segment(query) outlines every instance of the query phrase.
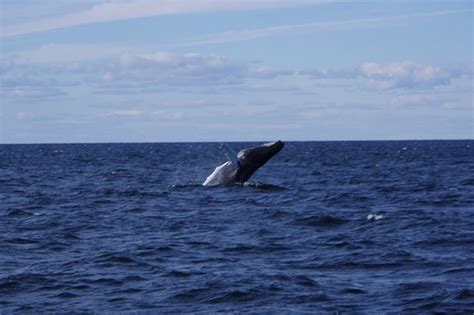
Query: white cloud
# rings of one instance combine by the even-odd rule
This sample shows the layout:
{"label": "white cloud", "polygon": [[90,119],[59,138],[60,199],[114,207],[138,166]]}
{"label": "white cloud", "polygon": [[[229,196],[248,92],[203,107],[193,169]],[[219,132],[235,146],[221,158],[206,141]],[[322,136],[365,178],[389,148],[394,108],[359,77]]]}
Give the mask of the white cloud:
{"label": "white cloud", "polygon": [[[427,65],[410,62],[377,63],[369,62],[352,67],[336,69],[316,69],[298,72],[292,69],[280,69],[257,63],[238,63],[220,55],[189,53],[180,54],[161,51],[144,53],[140,52],[127,52],[126,48],[95,45],[62,45],[50,44],[35,50],[25,51],[3,58],[0,64],[0,83],[4,88],[3,95],[12,98],[52,97],[64,94],[76,87],[93,88],[92,93],[105,95],[146,94],[168,91],[172,88],[179,89],[188,89],[208,87],[212,93],[218,93],[222,88],[239,86],[243,90],[250,91],[252,87],[259,89],[265,79],[266,90],[270,91],[272,87],[281,90],[275,82],[275,78],[286,80],[284,85],[279,85],[288,88],[288,84],[306,91],[314,88],[315,78],[319,89],[328,89],[332,83],[359,90],[362,84],[374,90],[429,90],[437,87],[450,86],[453,80],[462,79],[455,82],[463,82],[472,77],[472,65]],[[392,100],[392,105],[420,101],[402,97]],[[298,79],[296,87],[292,82]]]}
{"label": "white cloud", "polygon": [[123,54],[115,60],[111,60],[105,65],[106,71],[103,75],[103,79],[108,81],[131,80],[154,82],[159,82],[169,84],[174,84],[174,82],[181,82],[196,83],[202,85],[210,83],[220,83],[231,84],[240,83],[245,80],[250,78],[265,79],[271,79],[279,76],[292,75],[295,71],[278,69],[258,64],[247,64],[234,62],[222,56],[213,54],[202,54],[192,53],[178,54],[166,52],[155,52],[146,54],[132,53]]}
{"label": "white cloud", "polygon": [[121,56],[116,60],[107,65],[106,69],[112,78],[116,81],[124,81],[133,80],[136,82],[152,82],[164,84],[170,84],[183,83],[203,85],[211,83],[232,83],[241,82],[248,75],[246,66],[229,61],[227,58],[218,55],[206,54],[175,54],[164,52],[157,52],[150,54],[126,54]]}
{"label": "white cloud", "polygon": [[[170,0],[130,0],[126,1],[109,1],[96,4],[88,9],[71,13],[53,16],[46,18],[2,27],[2,36],[6,37],[70,27],[75,26],[96,23],[107,22],[154,16],[203,12],[260,9],[280,7],[288,7],[331,2],[327,0],[228,0],[225,1],[217,0],[182,1]],[[10,13],[6,12],[3,14],[7,15]],[[11,9],[7,7],[4,9]]]}
{"label": "white cloud", "polygon": [[227,84],[241,83],[249,77],[267,77],[279,75],[276,71],[261,69],[254,74],[250,65],[235,63],[222,56],[209,54],[197,54],[193,53],[177,54],[166,52],[157,52],[144,54],[126,52],[119,48],[110,48],[94,45],[47,45],[35,50],[26,51],[2,58],[0,65],[0,83],[4,89],[2,95],[8,97],[25,97],[42,96],[43,91],[49,91],[47,96],[57,95],[59,91],[55,88],[84,85],[116,89],[120,87],[137,89],[154,88],[170,85],[206,85],[220,83]]}
{"label": "white cloud", "polygon": [[356,27],[360,27],[369,28],[378,27],[396,22],[402,22],[406,20],[456,14],[470,12],[465,10],[447,10],[445,11],[423,12],[413,14],[390,16],[370,18],[331,21],[313,22],[309,23],[282,25],[268,27],[256,29],[249,29],[229,31],[211,34],[182,43],[177,44],[176,46],[191,46],[237,42],[251,40],[275,35],[288,32],[302,30],[310,30],[315,31],[333,29],[352,29]]}
{"label": "white cloud", "polygon": [[103,80],[106,81],[112,81],[114,78],[113,74],[110,72],[106,72],[102,77]]}
{"label": "white cloud", "polygon": [[452,110],[454,109],[459,110],[470,109],[472,112],[473,108],[473,103],[472,99],[469,99],[464,101],[458,100],[449,100],[442,102],[441,106],[446,109]]}
{"label": "white cloud", "polygon": [[99,115],[99,117],[118,118],[128,118],[126,119],[134,118],[147,119],[163,121],[177,121],[182,119],[185,117],[185,113],[181,111],[157,110],[145,110],[133,108],[129,109],[119,109],[110,111]]}
{"label": "white cloud", "polygon": [[103,116],[108,117],[132,117],[136,117],[143,116],[144,114],[144,112],[140,110],[134,109],[126,109],[122,110],[117,110],[105,113]]}
{"label": "white cloud", "polygon": [[409,62],[399,62],[383,64],[370,62],[352,68],[323,70],[317,69],[301,72],[301,74],[308,75],[316,79],[354,79],[361,78],[365,79],[370,87],[383,90],[394,89],[429,89],[438,86],[445,86],[450,84],[452,80],[462,77],[472,77],[472,68],[468,65],[449,65],[445,66],[437,65],[426,65]]}
{"label": "white cloud", "polygon": [[461,95],[454,94],[454,95],[447,94],[441,93],[428,93],[413,93],[403,94],[397,95],[391,98],[390,103],[393,106],[397,108],[412,109],[416,109],[422,107],[436,108],[450,110],[461,110],[472,109],[472,100],[468,97]]}
{"label": "white cloud", "polygon": [[1,96],[5,98],[9,98],[18,100],[21,99],[30,99],[28,100],[39,98],[49,98],[58,97],[64,95],[63,91],[55,87],[36,86],[22,85],[17,85],[19,86],[3,87],[2,90]]}
{"label": "white cloud", "polygon": [[19,120],[28,120],[34,118],[36,115],[32,112],[17,112],[16,115],[16,119]]}
{"label": "white cloud", "polygon": [[[291,75],[293,71],[277,69],[259,64],[248,64],[234,62],[220,55],[191,53],[179,54],[161,51],[149,53],[127,52],[124,48],[95,45],[62,45],[50,44],[34,50],[25,51],[7,56],[0,64],[0,77],[2,84],[14,87],[27,84],[32,85],[49,85],[53,84],[66,85],[72,85],[71,78],[90,84],[101,84],[106,87],[111,87],[128,82],[128,86],[139,86],[143,88],[148,84],[172,85],[181,84],[203,85],[219,83],[226,84],[239,84],[250,78],[263,79],[270,79],[285,75]],[[37,78],[36,73],[41,73],[41,82]]]}
{"label": "white cloud", "polygon": [[466,75],[472,75],[471,69],[467,67],[455,66],[447,66],[423,65],[410,62],[403,62],[399,63],[382,64],[372,63],[365,63],[359,67],[359,72],[362,77],[369,79],[370,84],[377,88],[385,89],[404,88],[430,88],[442,85],[449,85],[453,79]]}
{"label": "white cloud", "polygon": [[392,98],[390,102],[392,105],[397,106],[412,106],[429,105],[433,104],[436,100],[435,96],[430,94],[406,94],[402,95],[398,95]]}
{"label": "white cloud", "polygon": [[165,120],[169,120],[174,121],[183,119],[185,117],[185,113],[180,111],[174,112],[172,112],[160,110],[161,111],[155,111],[151,113],[152,116]]}

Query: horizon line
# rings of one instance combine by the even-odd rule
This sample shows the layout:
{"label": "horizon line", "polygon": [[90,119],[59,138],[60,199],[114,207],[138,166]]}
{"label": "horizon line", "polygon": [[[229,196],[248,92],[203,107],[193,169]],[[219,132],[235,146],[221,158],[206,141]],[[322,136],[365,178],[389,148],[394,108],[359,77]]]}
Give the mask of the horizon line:
{"label": "horizon line", "polygon": [[[94,142],[0,142],[0,145],[64,145],[68,144],[73,145],[85,145],[89,144],[93,145],[102,144],[180,144],[203,143],[244,143],[267,142],[273,140],[219,140],[187,141],[116,141]],[[417,138],[412,139],[350,139],[316,140],[285,140],[277,139],[287,143],[304,142],[392,142],[415,141],[474,141],[474,138],[440,138],[437,139],[433,138]]]}

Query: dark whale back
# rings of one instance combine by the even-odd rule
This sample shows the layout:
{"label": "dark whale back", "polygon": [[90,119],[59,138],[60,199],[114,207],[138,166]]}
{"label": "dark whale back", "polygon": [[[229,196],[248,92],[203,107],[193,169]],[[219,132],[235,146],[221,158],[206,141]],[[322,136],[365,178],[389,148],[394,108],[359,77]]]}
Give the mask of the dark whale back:
{"label": "dark whale back", "polygon": [[260,146],[252,148],[244,149],[238,152],[238,156],[240,163],[240,167],[235,177],[235,182],[244,182],[248,180],[259,168],[265,164],[274,156],[284,147],[284,143],[281,140],[273,142],[264,144]]}

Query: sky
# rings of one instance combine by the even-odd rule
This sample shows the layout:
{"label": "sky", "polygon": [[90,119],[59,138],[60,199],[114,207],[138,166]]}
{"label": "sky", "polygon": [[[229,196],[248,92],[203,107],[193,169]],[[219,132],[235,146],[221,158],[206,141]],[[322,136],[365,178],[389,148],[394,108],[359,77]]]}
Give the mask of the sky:
{"label": "sky", "polygon": [[474,139],[473,88],[473,1],[374,1],[273,0],[1,0],[0,67],[1,96],[0,121],[0,143],[158,142],[304,140]]}

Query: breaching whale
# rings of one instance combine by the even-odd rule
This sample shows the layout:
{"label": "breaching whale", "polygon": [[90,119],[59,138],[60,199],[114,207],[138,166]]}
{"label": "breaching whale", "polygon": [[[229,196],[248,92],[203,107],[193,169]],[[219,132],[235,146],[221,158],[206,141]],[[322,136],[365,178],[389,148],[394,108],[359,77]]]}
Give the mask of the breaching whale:
{"label": "breaching whale", "polygon": [[231,151],[229,147],[225,146],[226,152],[229,159],[230,160],[219,166],[210,174],[204,182],[203,185],[207,186],[226,185],[234,183],[242,183],[248,180],[256,170],[265,164],[284,147],[284,143],[279,140],[273,142],[265,143],[257,147],[243,149],[236,154]]}

